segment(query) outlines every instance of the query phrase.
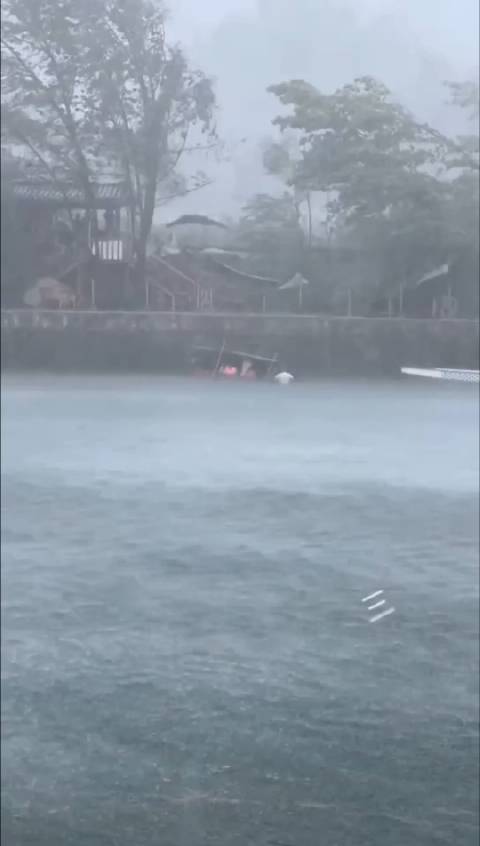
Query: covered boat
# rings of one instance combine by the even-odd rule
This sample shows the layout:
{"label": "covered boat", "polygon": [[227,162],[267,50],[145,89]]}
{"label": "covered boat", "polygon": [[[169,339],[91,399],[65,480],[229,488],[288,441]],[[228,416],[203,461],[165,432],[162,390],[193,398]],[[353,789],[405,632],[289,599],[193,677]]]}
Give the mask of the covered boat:
{"label": "covered boat", "polygon": [[476,370],[452,368],[420,368],[402,367],[401,371],[403,375],[413,376],[426,378],[441,379],[449,381],[457,381],[471,383],[480,383],[480,371]]}
{"label": "covered boat", "polygon": [[225,342],[220,347],[208,346],[194,346],[192,354],[192,362],[195,375],[250,380],[260,379],[269,377],[278,360],[278,355],[270,356],[228,348]]}

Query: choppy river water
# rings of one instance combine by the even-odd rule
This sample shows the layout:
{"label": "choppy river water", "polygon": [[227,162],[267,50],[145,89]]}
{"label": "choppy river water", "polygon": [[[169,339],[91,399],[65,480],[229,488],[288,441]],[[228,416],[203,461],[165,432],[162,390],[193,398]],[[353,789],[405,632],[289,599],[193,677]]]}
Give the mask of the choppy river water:
{"label": "choppy river water", "polygon": [[[299,383],[287,388],[264,384],[231,384],[147,378],[10,376],[3,379],[2,426],[2,682],[3,846],[181,846],[476,846],[478,839],[478,392],[470,386],[422,383]],[[371,625],[364,597],[378,589],[397,612]]]}

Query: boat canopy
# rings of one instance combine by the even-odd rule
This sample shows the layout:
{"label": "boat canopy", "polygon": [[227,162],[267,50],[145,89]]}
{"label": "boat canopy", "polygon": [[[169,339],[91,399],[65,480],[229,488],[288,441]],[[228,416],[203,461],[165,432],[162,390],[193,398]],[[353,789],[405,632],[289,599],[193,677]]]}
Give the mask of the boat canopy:
{"label": "boat canopy", "polygon": [[203,370],[208,370],[215,374],[219,371],[220,368],[226,366],[235,367],[240,371],[245,362],[249,362],[252,367],[258,375],[265,375],[270,372],[278,360],[278,356],[269,356],[242,350],[230,349],[224,344],[218,347],[198,345],[193,347],[193,360],[195,364]]}

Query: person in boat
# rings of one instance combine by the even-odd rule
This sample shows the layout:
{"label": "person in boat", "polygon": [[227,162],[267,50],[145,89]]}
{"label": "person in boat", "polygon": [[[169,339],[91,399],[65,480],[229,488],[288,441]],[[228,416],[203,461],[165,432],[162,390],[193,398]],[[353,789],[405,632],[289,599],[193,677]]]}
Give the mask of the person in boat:
{"label": "person in boat", "polygon": [[286,371],[283,371],[275,375],[275,380],[277,384],[286,385],[290,384],[294,379],[294,375]]}
{"label": "person in boat", "polygon": [[253,362],[247,359],[242,362],[242,366],[240,376],[242,379],[251,380],[256,380],[256,372],[253,366]]}
{"label": "person in boat", "polygon": [[222,375],[228,378],[233,378],[237,376],[238,375],[238,371],[237,367],[228,365],[225,365],[220,371]]}

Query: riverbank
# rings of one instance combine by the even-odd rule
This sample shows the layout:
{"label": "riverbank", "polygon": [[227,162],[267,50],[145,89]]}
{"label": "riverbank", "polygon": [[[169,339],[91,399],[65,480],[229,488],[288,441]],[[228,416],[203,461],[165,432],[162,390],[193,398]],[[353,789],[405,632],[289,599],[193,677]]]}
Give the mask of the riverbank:
{"label": "riverbank", "polygon": [[197,344],[221,345],[224,340],[237,348],[279,357],[279,364],[299,374],[311,376],[397,375],[401,366],[479,368],[479,322],[471,320],[438,320],[395,318],[334,317],[317,315],[225,314],[185,313],[70,311],[34,311],[20,309],[1,311],[3,368],[37,368],[59,370],[132,370],[150,372],[184,372],[189,370],[192,347]]}

